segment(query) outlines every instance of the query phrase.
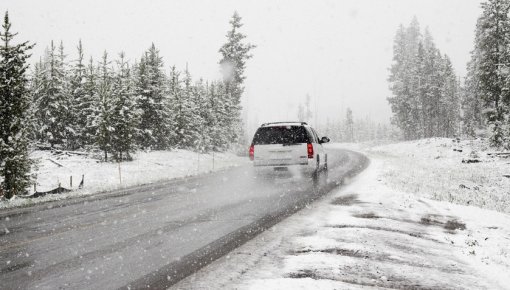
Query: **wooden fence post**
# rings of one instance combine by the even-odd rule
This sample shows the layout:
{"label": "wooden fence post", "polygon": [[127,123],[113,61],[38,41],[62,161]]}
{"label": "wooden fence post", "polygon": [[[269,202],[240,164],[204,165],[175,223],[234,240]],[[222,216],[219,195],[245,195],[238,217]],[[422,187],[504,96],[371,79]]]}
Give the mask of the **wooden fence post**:
{"label": "wooden fence post", "polygon": [[78,189],[80,189],[84,187],[84,174],[82,174],[82,179],[78,187]]}
{"label": "wooden fence post", "polygon": [[119,178],[120,186],[122,186],[122,180],[121,169],[121,165],[119,160],[118,165]]}

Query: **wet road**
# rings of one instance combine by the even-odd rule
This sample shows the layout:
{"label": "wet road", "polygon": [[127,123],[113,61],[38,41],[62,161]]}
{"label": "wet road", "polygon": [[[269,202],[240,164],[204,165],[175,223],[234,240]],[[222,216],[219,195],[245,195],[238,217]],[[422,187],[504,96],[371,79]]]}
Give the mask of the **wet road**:
{"label": "wet road", "polygon": [[[272,180],[255,179],[250,166],[243,166],[203,176],[133,188],[90,197],[43,204],[24,209],[3,210],[0,214],[0,289],[71,289],[164,288],[173,284],[253,237],[320,196],[313,191],[310,179],[287,178]],[[329,181],[322,192],[327,192],[348,177],[362,170],[368,161],[360,154],[345,150],[329,149],[328,153]]]}

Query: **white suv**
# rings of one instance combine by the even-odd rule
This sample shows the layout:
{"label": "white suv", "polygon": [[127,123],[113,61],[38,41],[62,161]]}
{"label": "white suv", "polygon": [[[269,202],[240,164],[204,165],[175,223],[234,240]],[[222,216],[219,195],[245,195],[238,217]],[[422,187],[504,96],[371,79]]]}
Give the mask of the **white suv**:
{"label": "white suv", "polygon": [[316,178],[320,172],[327,172],[327,155],[322,144],[331,141],[328,137],[319,138],[315,130],[304,122],[277,122],[263,124],[256,132],[249,150],[249,155],[257,172],[266,171],[298,171],[302,174]]}

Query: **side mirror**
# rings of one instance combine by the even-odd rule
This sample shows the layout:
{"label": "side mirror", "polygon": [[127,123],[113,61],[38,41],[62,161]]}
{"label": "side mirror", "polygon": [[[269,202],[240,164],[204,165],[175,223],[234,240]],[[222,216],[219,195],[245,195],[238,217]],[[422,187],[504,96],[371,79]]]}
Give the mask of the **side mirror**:
{"label": "side mirror", "polygon": [[330,142],[330,139],[329,138],[324,136],[324,137],[321,138],[319,143],[321,144]]}

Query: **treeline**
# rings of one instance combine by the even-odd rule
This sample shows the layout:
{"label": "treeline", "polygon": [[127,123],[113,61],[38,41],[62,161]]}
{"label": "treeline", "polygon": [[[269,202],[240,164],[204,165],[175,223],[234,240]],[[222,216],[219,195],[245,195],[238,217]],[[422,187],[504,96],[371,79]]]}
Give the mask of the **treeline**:
{"label": "treeline", "polygon": [[[133,65],[129,64],[123,52],[113,59],[105,52],[100,61],[86,60],[81,40],[77,47],[77,58],[69,62],[61,42],[58,49],[52,41],[45,55],[36,65],[30,81],[30,91],[34,103],[32,115],[32,138],[38,142],[73,150],[80,148],[97,148],[104,152],[104,159],[108,161],[108,152],[117,160],[130,159],[129,154],[137,148],[160,150],[174,148],[183,148],[204,151],[221,151],[236,143],[242,135],[240,115],[240,98],[242,91],[244,60],[250,57],[248,49],[244,51],[221,51],[223,58],[220,63],[228,61],[233,63],[232,76],[226,76],[223,80],[207,82],[203,80],[194,81],[188,69],[180,71],[174,66],[170,68],[169,73],[165,73],[163,59],[153,43]],[[232,31],[227,35],[228,39],[227,46],[238,45],[251,48],[249,44],[242,44],[238,29],[241,25],[239,16],[235,14],[232,22]],[[234,78],[236,72],[241,74],[241,78]]]}
{"label": "treeline", "polygon": [[474,48],[471,54],[471,59],[467,66],[468,71],[465,82],[463,106],[463,122],[465,129],[465,134],[469,136],[476,136],[487,130],[491,145],[510,149],[510,21],[509,17],[510,7],[510,0],[489,0],[482,4],[482,13],[477,22],[475,35]]}
{"label": "treeline", "polygon": [[[351,143],[356,142],[400,140],[400,133],[393,125],[373,121],[372,119],[367,116],[365,118],[355,117],[353,112],[349,107],[345,111],[345,116],[341,119],[333,120],[327,119],[325,123],[316,124],[316,128],[321,135],[329,137],[334,142],[346,142]],[[313,115],[311,109],[311,97],[307,93],[306,99],[304,104],[299,103],[298,108],[297,117],[299,122],[311,122]]]}
{"label": "treeline", "polygon": [[389,79],[392,96],[388,98],[393,114],[392,122],[401,129],[404,140],[434,137],[452,137],[459,134],[460,108],[461,91],[459,81],[452,67],[449,57],[441,53],[434,43],[432,36],[427,29],[422,33],[418,22],[415,17],[408,27],[400,26],[397,31],[394,43],[393,63],[390,69],[390,75]]}
{"label": "treeline", "polygon": [[496,147],[510,149],[510,0],[489,0],[481,4],[482,12],[477,22],[475,33],[474,48],[471,53],[471,59],[467,66],[467,73],[463,86],[461,87],[447,56],[440,54],[428,32],[421,33],[418,22],[415,18],[408,27],[400,26],[395,37],[393,63],[390,69],[389,83],[394,96],[388,97],[393,113],[393,123],[401,129],[405,140],[430,137],[450,137],[454,136],[473,137],[488,137],[491,145]]}
{"label": "treeline", "polygon": [[129,65],[124,54],[120,53],[116,59],[111,59],[106,52],[98,63],[91,59],[86,63],[81,41],[77,48],[78,59],[68,62],[61,42],[58,50],[52,42],[45,55],[35,66],[34,73],[30,80],[30,91],[34,104],[33,109],[32,138],[38,142],[71,150],[95,147],[102,150],[106,160],[110,151],[117,160],[129,157],[129,153],[137,148],[161,150],[172,148],[188,148],[200,150],[224,150],[236,137],[239,120],[235,118],[240,107],[227,91],[223,81],[205,82],[201,80],[194,82],[188,69],[180,72],[173,66],[167,75],[164,70],[164,63],[154,43],[134,65]]}
{"label": "treeline", "polygon": [[0,52],[0,195],[9,198],[23,192],[30,183],[31,162],[28,156],[28,148],[35,143],[53,148],[102,150],[105,162],[112,158],[118,161],[131,159],[131,153],[137,149],[161,150],[175,148],[183,148],[201,151],[222,151],[238,143],[243,134],[242,128],[240,99],[244,90],[244,72],[246,63],[254,46],[245,42],[245,36],[240,31],[242,25],[240,16],[235,12],[230,22],[231,28],[226,35],[227,41],[218,49],[221,56],[219,63],[223,78],[215,81],[193,80],[188,68],[181,72],[173,65],[166,74],[164,62],[156,46],[152,44],[132,65],[123,53],[113,58],[105,52],[100,60],[86,59],[81,41],[77,46],[75,58],[68,58],[62,42],[58,46],[52,41],[43,56],[35,65],[30,74],[27,60],[30,56],[29,51],[33,46],[27,42],[14,44],[15,33],[10,32],[11,23],[6,12],[2,26]]}
{"label": "treeline", "polygon": [[368,117],[356,117],[351,109],[347,108],[345,112],[345,116],[343,119],[334,121],[327,120],[325,124],[318,126],[318,130],[323,134],[331,138],[335,142],[346,142],[351,143],[356,142],[379,141],[398,140],[400,136],[398,130],[389,124],[377,122]]}

